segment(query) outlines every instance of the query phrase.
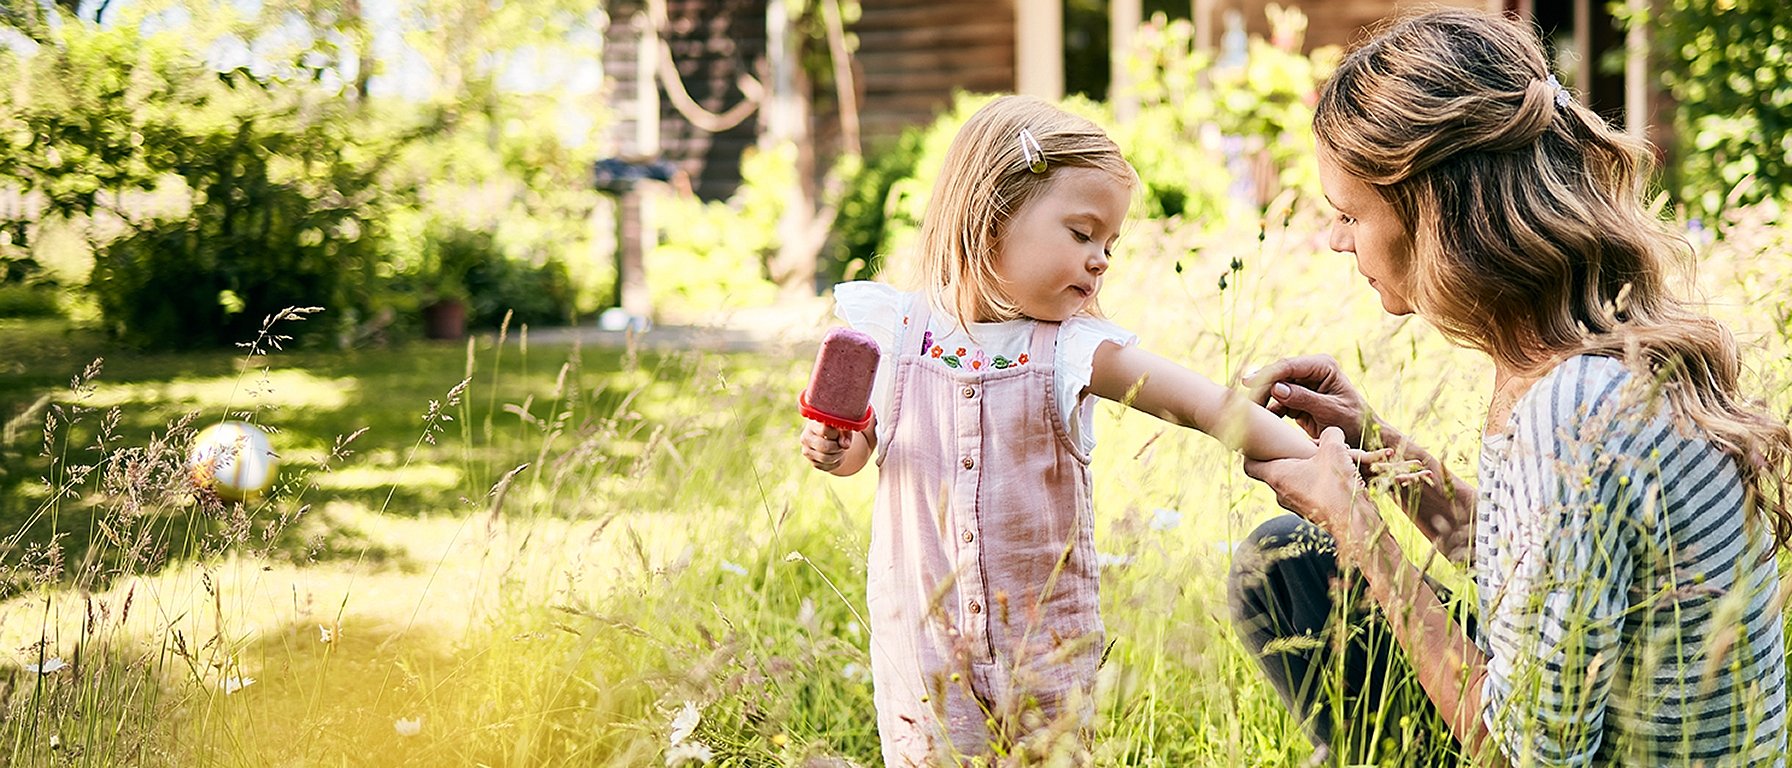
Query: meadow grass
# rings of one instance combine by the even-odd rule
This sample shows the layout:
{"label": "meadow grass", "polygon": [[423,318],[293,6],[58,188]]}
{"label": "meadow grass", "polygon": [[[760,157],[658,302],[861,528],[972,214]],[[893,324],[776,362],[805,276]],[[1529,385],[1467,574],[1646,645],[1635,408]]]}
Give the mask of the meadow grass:
{"label": "meadow grass", "polygon": [[[32,321],[0,326],[0,339],[33,357],[0,376],[5,599],[1,604],[0,754],[8,765],[664,765],[705,751],[715,765],[878,765],[862,605],[874,471],[841,480],[810,470],[797,453],[793,394],[804,382],[812,348],[800,343],[755,354],[644,353],[529,344],[520,329],[470,343],[342,353],[260,349],[271,354],[112,355],[97,338]],[[1233,543],[1276,508],[1213,440],[1104,403],[1094,469],[1108,654],[1099,677],[1096,762],[1105,765],[1300,765],[1312,751],[1231,633],[1222,583]],[[1325,352],[1340,358],[1383,415],[1470,477],[1492,368],[1417,322],[1385,318],[1347,259],[1322,251],[1316,213],[1282,213],[1217,232],[1167,221],[1136,224],[1115,264],[1103,304],[1149,348],[1223,381],[1286,353]],[[1745,345],[1751,389],[1787,410],[1786,275],[1741,244],[1709,253],[1699,283]],[[245,415],[270,430],[283,462],[282,484],[270,498],[238,507],[195,494],[181,463],[195,427]],[[1389,763],[1433,735],[1411,720],[1375,759]],[[104,366],[83,377],[88,360],[104,353]],[[1397,532],[1422,554],[1410,527]],[[1760,295],[1783,297],[1765,313]]]}

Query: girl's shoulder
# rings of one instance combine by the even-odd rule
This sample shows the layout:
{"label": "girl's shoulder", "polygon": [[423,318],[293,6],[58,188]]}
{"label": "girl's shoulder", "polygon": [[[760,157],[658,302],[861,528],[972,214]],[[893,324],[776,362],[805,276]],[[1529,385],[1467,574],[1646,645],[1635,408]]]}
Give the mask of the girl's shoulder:
{"label": "girl's shoulder", "polygon": [[1128,346],[1137,343],[1137,336],[1128,330],[1108,320],[1085,315],[1076,315],[1060,324],[1058,345],[1060,358],[1068,358],[1067,362],[1087,361],[1103,343],[1112,342],[1121,346]]}
{"label": "girl's shoulder", "polygon": [[887,284],[871,281],[853,281],[840,284],[834,287],[835,314],[852,328],[872,336],[888,355],[899,340],[905,324],[919,295],[915,292],[903,291]]}

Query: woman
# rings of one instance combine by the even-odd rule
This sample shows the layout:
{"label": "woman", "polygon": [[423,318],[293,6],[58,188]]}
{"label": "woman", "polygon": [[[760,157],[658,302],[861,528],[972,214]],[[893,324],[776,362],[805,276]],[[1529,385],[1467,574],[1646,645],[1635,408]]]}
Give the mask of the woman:
{"label": "woman", "polygon": [[[1315,459],[1246,463],[1247,473],[1273,487],[1289,514],[1261,525],[1241,548],[1230,578],[1235,622],[1273,684],[1322,749],[1371,746],[1397,717],[1359,707],[1383,698],[1406,665],[1463,754],[1498,764],[1784,765],[1785,655],[1775,552],[1792,531],[1784,494],[1791,440],[1786,425],[1738,393],[1738,357],[1729,333],[1667,290],[1669,268],[1688,251],[1642,204],[1647,147],[1616,132],[1562,91],[1533,32],[1501,17],[1452,9],[1410,18],[1349,53],[1321,94],[1314,121],[1323,189],[1338,214],[1329,234],[1333,250],[1350,253],[1390,314],[1417,313],[1458,343],[1490,355],[1495,369],[1476,490],[1373,412],[1329,357],[1280,360],[1252,377],[1271,409],[1294,418],[1321,442]],[[1472,569],[1476,628],[1464,626],[1388,535],[1346,447],[1420,461],[1433,481],[1401,502],[1438,551]]]}

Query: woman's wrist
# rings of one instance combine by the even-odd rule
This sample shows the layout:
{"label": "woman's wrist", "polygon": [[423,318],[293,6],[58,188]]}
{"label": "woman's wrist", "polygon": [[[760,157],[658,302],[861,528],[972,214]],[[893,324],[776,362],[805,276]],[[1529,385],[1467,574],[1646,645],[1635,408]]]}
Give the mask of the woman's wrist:
{"label": "woman's wrist", "polygon": [[1348,562],[1361,567],[1383,529],[1384,524],[1376,507],[1364,489],[1353,489],[1350,503],[1332,533],[1337,543],[1340,555]]}

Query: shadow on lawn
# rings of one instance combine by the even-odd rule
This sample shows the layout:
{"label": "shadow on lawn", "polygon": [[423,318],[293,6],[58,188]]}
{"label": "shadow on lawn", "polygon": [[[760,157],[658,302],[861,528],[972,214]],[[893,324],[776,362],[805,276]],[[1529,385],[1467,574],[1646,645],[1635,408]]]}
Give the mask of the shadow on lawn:
{"label": "shadow on lawn", "polygon": [[[80,360],[47,360],[27,366],[28,376],[0,375],[0,414],[9,424],[0,459],[0,597],[33,583],[72,582],[95,588],[123,573],[152,573],[171,562],[203,557],[229,549],[294,563],[352,560],[404,568],[403,559],[317,512],[340,505],[387,517],[465,516],[488,508],[491,485],[515,467],[577,460],[586,476],[621,471],[652,445],[659,425],[715,406],[693,382],[748,358],[674,354],[633,356],[617,350],[590,351],[564,346],[525,350],[513,341],[500,351],[488,337],[467,345],[418,344],[384,350],[300,351],[255,358],[224,351],[181,354],[117,354],[84,377]],[[228,417],[250,419],[267,429],[283,467],[270,501],[208,508],[196,502],[183,459],[194,432]],[[583,495],[546,513],[579,517],[604,498],[587,483]],[[122,472],[121,457],[134,456],[138,467]],[[53,492],[45,477],[66,487]],[[457,400],[449,395],[468,378]]]}

